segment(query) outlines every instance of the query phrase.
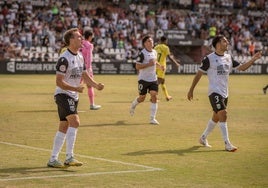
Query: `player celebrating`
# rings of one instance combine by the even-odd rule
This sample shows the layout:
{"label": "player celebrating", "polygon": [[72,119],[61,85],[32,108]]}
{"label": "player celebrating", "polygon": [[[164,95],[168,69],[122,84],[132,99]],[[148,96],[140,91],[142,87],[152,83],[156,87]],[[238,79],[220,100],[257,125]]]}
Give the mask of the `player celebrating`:
{"label": "player celebrating", "polygon": [[136,63],[136,68],[139,72],[138,77],[138,84],[139,96],[132,102],[130,110],[130,114],[133,115],[136,107],[139,103],[144,102],[147,93],[149,92],[150,94],[151,100],[151,104],[150,123],[156,125],[160,123],[156,120],[156,116],[158,107],[157,101],[158,87],[156,72],[156,68],[157,66],[163,69],[165,68],[162,66],[156,61],[157,57],[157,53],[153,48],[154,44],[153,40],[151,36],[147,35],[142,39],[142,43],[144,47],[141,51],[139,55],[138,61]]}
{"label": "player celebrating", "polygon": [[[60,121],[58,130],[54,138],[54,142],[52,151],[51,156],[47,164],[48,167],[61,168],[68,166],[81,166],[83,163],[75,159],[73,151],[76,139],[77,132],[80,122],[77,110],[79,95],[78,93],[83,93],[84,86],[80,85],[81,79],[82,78],[88,87],[92,86],[99,90],[103,90],[104,85],[100,83],[96,83],[88,74],[86,70],[83,57],[79,50],[82,46],[82,36],[77,28],[73,28],[66,31],[64,35],[64,41],[67,46],[67,50],[61,54],[56,66],[56,88],[54,97],[56,103],[58,107],[58,113]],[[66,159],[63,165],[58,159],[59,154],[65,141],[66,137]]]}
{"label": "player celebrating", "polygon": [[212,147],[208,144],[207,137],[214,128],[219,121],[219,125],[225,145],[225,150],[232,152],[237,150],[237,147],[231,144],[228,134],[227,121],[227,114],[228,90],[228,83],[229,75],[233,68],[243,71],[247,70],[257,59],[261,58],[261,52],[257,52],[257,53],[253,55],[252,59],[245,63],[241,64],[234,60],[229,54],[225,53],[227,51],[229,43],[227,39],[222,35],[217,35],[212,41],[212,45],[216,51],[211,53],[204,58],[200,67],[194,78],[191,86],[188,93],[188,100],[193,100],[193,92],[195,87],[199,81],[203,73],[207,73],[208,78],[209,82],[208,93],[210,102],[213,109],[213,113],[212,117],[208,122],[207,126],[200,138],[199,143],[207,147]]}
{"label": "player celebrating", "polygon": [[157,59],[160,65],[162,65],[164,68],[164,70],[157,68],[156,71],[158,80],[158,84],[161,86],[162,90],[165,95],[167,101],[171,100],[172,98],[168,93],[165,82],[166,63],[167,57],[178,67],[179,67],[180,63],[175,60],[173,56],[170,52],[170,50],[168,46],[167,45],[167,38],[164,36],[163,35],[160,39],[160,43],[157,45],[156,45],[154,49],[157,51]]}

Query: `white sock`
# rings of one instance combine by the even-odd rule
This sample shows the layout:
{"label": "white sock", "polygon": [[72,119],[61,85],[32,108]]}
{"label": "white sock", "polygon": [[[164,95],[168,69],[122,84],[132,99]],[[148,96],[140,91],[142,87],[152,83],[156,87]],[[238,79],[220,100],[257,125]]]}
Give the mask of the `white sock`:
{"label": "white sock", "polygon": [[228,131],[227,122],[219,122],[219,124],[221,131],[223,139],[225,143],[226,144],[230,144],[228,133]]}
{"label": "white sock", "polygon": [[151,119],[155,119],[158,107],[158,103],[151,103]]}
{"label": "white sock", "polygon": [[139,103],[137,100],[138,98],[137,96],[132,103],[132,106],[136,107]]}
{"label": "white sock", "polygon": [[216,126],[216,122],[214,122],[214,121],[210,119],[207,124],[207,126],[202,135],[202,136],[204,139],[207,138],[208,135],[211,131],[212,133],[212,131],[215,127]]}
{"label": "white sock", "polygon": [[68,159],[73,156],[73,152],[76,139],[77,132],[77,128],[71,127],[69,127],[66,134],[66,159]]}
{"label": "white sock", "polygon": [[54,142],[51,156],[50,160],[51,162],[58,159],[58,157],[64,143],[66,135],[63,133],[59,131],[58,130],[54,138]]}

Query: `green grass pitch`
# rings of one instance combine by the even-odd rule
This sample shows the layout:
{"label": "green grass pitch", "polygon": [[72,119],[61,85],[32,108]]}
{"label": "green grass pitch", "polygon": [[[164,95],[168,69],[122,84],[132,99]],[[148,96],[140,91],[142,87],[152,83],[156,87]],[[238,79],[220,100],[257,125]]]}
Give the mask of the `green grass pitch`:
{"label": "green grass pitch", "polygon": [[[85,163],[82,167],[72,167],[65,169],[53,169],[45,167],[49,158],[53,140],[58,124],[57,110],[53,98],[55,86],[55,75],[0,75],[0,94],[1,98],[0,107],[0,187],[54,187],[59,188],[66,187],[121,188],[131,187],[138,188],[171,188],[184,187],[211,188],[232,187],[236,188],[253,187],[268,187],[268,94],[264,95],[262,89],[268,82],[268,75],[230,75],[230,94],[228,104],[228,119],[229,135],[233,144],[239,147],[238,152],[230,153],[225,151],[219,128],[216,127],[208,139],[213,148],[205,148],[200,146],[198,139],[212,114],[207,95],[207,77],[203,76],[196,88],[193,101],[187,101],[186,96],[194,75],[166,75],[166,82],[168,90],[173,99],[167,103],[160,89],[159,94],[159,105],[157,119],[161,124],[157,126],[149,125],[149,115],[150,105],[148,96],[145,102],[137,106],[134,117],[129,116],[129,109],[131,102],[137,95],[137,75],[95,75],[96,80],[105,84],[105,90],[96,92],[96,103],[102,105],[101,109],[97,111],[89,110],[89,104],[86,92],[80,94],[79,113],[81,123],[78,132],[75,150],[76,157]],[[65,145],[59,159],[64,160]]]}

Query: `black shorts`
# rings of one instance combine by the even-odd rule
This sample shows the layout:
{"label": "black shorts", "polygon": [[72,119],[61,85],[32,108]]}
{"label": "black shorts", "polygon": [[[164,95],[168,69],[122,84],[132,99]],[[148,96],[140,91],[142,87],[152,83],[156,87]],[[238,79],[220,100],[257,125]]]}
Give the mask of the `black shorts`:
{"label": "black shorts", "polygon": [[138,83],[138,90],[140,95],[146,95],[146,94],[150,92],[148,91],[154,91],[158,92],[158,85],[157,81],[149,82],[143,80],[139,80]]}
{"label": "black shorts", "polygon": [[73,114],[77,114],[77,111],[78,101],[76,101],[72,98],[69,96],[65,94],[58,94],[54,96],[54,98],[58,108],[58,113],[60,121],[67,121],[66,117],[69,115]]}
{"label": "black shorts", "polygon": [[227,106],[228,100],[228,98],[225,98],[220,95],[221,94],[215,93],[211,93],[213,94],[209,95],[209,99],[214,112],[216,112],[216,113],[221,110],[225,110]]}

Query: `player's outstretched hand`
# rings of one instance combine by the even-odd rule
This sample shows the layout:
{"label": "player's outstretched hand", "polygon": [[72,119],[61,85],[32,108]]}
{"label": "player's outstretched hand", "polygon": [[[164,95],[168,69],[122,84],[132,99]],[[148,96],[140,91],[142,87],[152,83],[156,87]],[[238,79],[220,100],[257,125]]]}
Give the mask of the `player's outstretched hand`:
{"label": "player's outstretched hand", "polygon": [[101,90],[105,89],[104,88],[104,84],[100,83],[99,82],[96,88],[96,89]]}

